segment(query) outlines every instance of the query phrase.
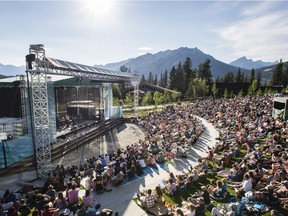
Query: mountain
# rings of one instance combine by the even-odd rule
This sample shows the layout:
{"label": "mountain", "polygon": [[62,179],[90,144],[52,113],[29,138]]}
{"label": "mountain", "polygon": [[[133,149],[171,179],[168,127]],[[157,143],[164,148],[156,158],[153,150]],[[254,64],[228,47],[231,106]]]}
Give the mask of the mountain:
{"label": "mountain", "polygon": [[1,75],[10,76],[14,76],[18,75],[25,74],[25,67],[24,65],[22,66],[5,65],[4,65],[0,63],[0,73]]}
{"label": "mountain", "polygon": [[253,68],[255,69],[260,68],[277,64],[277,61],[273,62],[264,62],[260,60],[254,61],[251,59],[247,59],[245,56],[231,62],[230,65],[232,65],[236,67],[239,67],[251,70]]}
{"label": "mountain", "polygon": [[[155,54],[148,53],[140,56],[136,58],[132,58],[124,61],[114,63],[110,63],[105,65],[97,65],[97,67],[101,67],[107,69],[115,70],[119,70],[120,66],[124,65],[132,71],[137,71],[140,76],[145,75],[146,79],[151,71],[155,75],[157,74],[159,79],[161,73],[165,72],[166,69],[169,73],[173,65],[177,68],[178,62],[184,63],[188,56],[192,61],[192,67],[196,68],[202,63],[208,59],[210,59],[211,71],[214,78],[220,77],[224,77],[229,71],[236,74],[239,68],[225,63],[218,60],[213,57],[213,56],[206,54],[197,48],[192,48],[182,47],[175,50],[168,50],[159,52]],[[248,73],[249,71],[245,69],[241,69],[241,72]]]}

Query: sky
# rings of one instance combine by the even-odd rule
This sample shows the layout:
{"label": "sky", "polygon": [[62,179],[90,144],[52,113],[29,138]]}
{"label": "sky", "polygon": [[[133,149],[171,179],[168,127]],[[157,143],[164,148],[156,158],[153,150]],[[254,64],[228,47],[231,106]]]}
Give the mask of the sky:
{"label": "sky", "polygon": [[249,59],[274,62],[281,59],[284,61],[288,61],[288,0],[252,1],[245,0],[237,1],[196,1],[192,0],[178,1],[148,0],[144,1],[134,0],[97,0],[91,1],[85,0],[63,1],[51,0],[27,1],[23,0],[15,1],[6,1],[0,0],[0,64],[25,65],[25,55],[29,54],[29,44],[44,44],[46,56],[88,65],[103,64],[117,62],[148,53],[156,53],[162,51],[175,49],[182,47],[197,48],[221,61],[228,63],[245,55]]}

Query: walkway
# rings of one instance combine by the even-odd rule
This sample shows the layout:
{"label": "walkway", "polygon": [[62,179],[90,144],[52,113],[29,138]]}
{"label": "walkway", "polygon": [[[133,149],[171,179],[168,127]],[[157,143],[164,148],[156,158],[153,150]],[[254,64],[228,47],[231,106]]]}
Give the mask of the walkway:
{"label": "walkway", "polygon": [[217,130],[209,123],[206,120],[202,119],[202,121],[206,129],[193,147],[188,155],[188,159],[176,159],[171,162],[165,164],[163,168],[160,166],[158,170],[150,168],[145,168],[150,170],[148,175],[138,178],[120,186],[121,187],[112,187],[113,191],[109,193],[107,191],[103,194],[94,196],[95,200],[95,203],[101,203],[102,207],[109,208],[113,210],[114,212],[118,211],[119,215],[128,216],[138,216],[147,215],[132,199],[137,196],[135,195],[143,189],[154,189],[164,178],[168,178],[169,172],[174,172],[174,174],[186,172],[189,170],[189,166],[191,165],[194,167],[198,162],[198,158],[204,157],[208,156],[207,155],[208,146],[211,147],[215,145],[218,134]]}

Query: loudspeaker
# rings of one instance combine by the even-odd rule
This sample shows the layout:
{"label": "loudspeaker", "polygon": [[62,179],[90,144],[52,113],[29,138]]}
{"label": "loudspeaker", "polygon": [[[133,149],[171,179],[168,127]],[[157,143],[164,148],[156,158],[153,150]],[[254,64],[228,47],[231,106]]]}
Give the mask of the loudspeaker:
{"label": "loudspeaker", "polygon": [[32,69],[32,62],[35,61],[35,54],[29,54],[27,55],[26,56],[26,61],[28,64],[28,69]]}

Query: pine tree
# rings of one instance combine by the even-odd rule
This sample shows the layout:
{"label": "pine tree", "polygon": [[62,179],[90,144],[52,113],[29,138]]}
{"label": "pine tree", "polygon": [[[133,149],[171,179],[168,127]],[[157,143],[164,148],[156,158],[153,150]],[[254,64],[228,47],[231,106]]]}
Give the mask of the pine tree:
{"label": "pine tree", "polygon": [[168,86],[168,72],[169,71],[165,70],[163,78],[163,87],[167,88]]}
{"label": "pine tree", "polygon": [[249,77],[249,81],[250,85],[252,84],[255,79],[255,71],[253,67],[252,69]]}
{"label": "pine tree", "polygon": [[281,58],[280,61],[276,66],[275,70],[273,71],[271,83],[273,85],[281,85],[283,84],[282,80],[283,82],[283,63]]}
{"label": "pine tree", "polygon": [[154,80],[154,78],[152,72],[149,72],[149,74],[147,82],[151,84],[153,84]]}
{"label": "pine tree", "polygon": [[284,88],[287,88],[288,86],[288,63],[287,61],[284,65],[283,72],[283,80],[282,78],[283,82],[282,81]]}
{"label": "pine tree", "polygon": [[237,73],[235,77],[235,82],[237,83],[241,83],[244,81],[243,77],[244,79],[244,75],[242,75],[241,70],[240,68],[239,68]]}
{"label": "pine tree", "polygon": [[146,79],[144,73],[141,78],[140,83],[142,83],[146,82]]}
{"label": "pine tree", "polygon": [[176,74],[176,70],[174,66],[173,66],[170,72],[170,79],[169,88],[174,90],[175,88],[176,90],[176,80],[177,82],[176,78],[177,80]]}
{"label": "pine tree", "polygon": [[185,87],[184,86],[185,90],[187,90],[190,82],[192,78],[193,79],[196,77],[193,77],[192,62],[190,58],[188,57],[187,57],[183,65],[183,74],[185,78],[184,77],[185,81],[185,85],[184,83]]}
{"label": "pine tree", "polygon": [[185,88],[185,82],[184,78],[185,79],[183,71],[183,68],[181,62],[180,63],[179,61],[178,66],[176,70],[176,86],[175,86],[177,91],[181,92],[183,95],[186,89]]}
{"label": "pine tree", "polygon": [[210,63],[210,59],[208,59],[203,63],[199,64],[197,72],[198,73],[198,77],[202,79],[205,79],[207,84],[208,84],[208,85],[212,83],[212,76]]}
{"label": "pine tree", "polygon": [[153,82],[154,85],[158,85],[158,75],[156,73],[155,78]]}

